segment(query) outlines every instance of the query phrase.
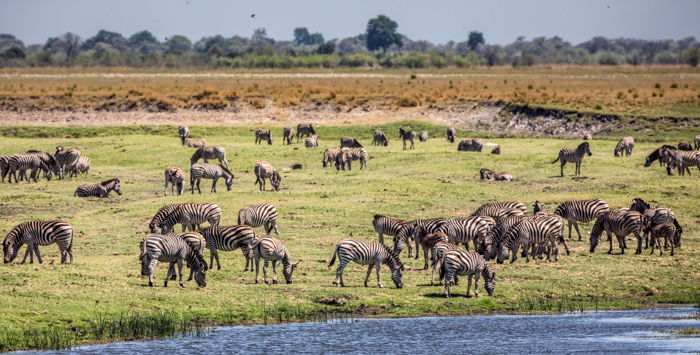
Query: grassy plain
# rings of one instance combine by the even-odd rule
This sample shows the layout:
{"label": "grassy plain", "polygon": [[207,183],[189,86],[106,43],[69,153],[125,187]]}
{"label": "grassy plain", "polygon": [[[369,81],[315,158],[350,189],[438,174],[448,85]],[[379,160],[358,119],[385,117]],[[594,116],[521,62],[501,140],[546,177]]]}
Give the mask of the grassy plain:
{"label": "grassy plain", "polygon": [[[205,137],[211,145],[225,146],[235,178],[233,192],[208,193],[208,184],[201,195],[163,196],[163,170],[171,163],[186,168],[193,150],[179,145],[176,127],[46,128],[2,128],[4,136],[14,129],[15,137],[0,138],[0,155],[38,149],[52,152],[56,145],[78,148],[93,161],[89,176],[40,183],[0,184],[0,232],[4,235],[16,224],[30,220],[60,218],[70,222],[76,231],[74,243],[75,264],[60,265],[56,245],[43,247],[44,264],[5,264],[0,266],[0,302],[7,311],[0,313],[0,350],[59,346],[169,334],[145,331],[167,323],[173,332],[187,330],[187,324],[233,324],[312,319],[315,314],[350,313],[356,316],[407,316],[650,307],[663,303],[697,303],[700,298],[700,212],[697,208],[700,175],[667,177],[658,165],[642,168],[643,158],[664,139],[673,144],[682,138],[687,140],[699,132],[639,139],[632,158],[613,158],[614,138],[592,141],[593,156],[584,158],[581,177],[572,178],[573,166],[567,166],[565,178],[559,178],[559,164],[551,164],[561,146],[575,147],[580,141],[549,138],[507,138],[490,135],[485,141],[501,144],[502,155],[460,152],[443,138],[445,127],[407,121],[413,129],[428,129],[432,138],[426,143],[417,142],[415,151],[402,151],[397,136],[398,123],[374,126],[330,126],[318,128],[320,148],[308,149],[301,144],[282,146],[279,138],[270,145],[254,145],[251,127],[190,127],[194,136]],[[683,247],[674,255],[608,255],[605,242],[591,255],[587,240],[571,242],[572,255],[562,255],[558,263],[518,260],[515,264],[491,265],[498,274],[495,297],[466,298],[464,283],[451,290],[457,297],[445,300],[442,287],[429,285],[430,273],[419,269],[423,261],[402,259],[408,268],[401,291],[393,288],[387,268],[381,273],[385,288],[378,289],[373,274],[369,288],[361,287],[366,268],[353,264],[345,272],[346,288],[333,287],[334,271],[326,268],[336,242],[346,238],[377,240],[370,221],[375,213],[406,218],[466,216],[482,203],[498,200],[543,201],[549,209],[568,199],[602,198],[615,207],[627,206],[635,196],[672,208],[685,228]],[[208,288],[198,289],[192,281],[184,289],[176,285],[161,288],[166,266],[159,264],[156,273],[157,287],[150,288],[140,274],[138,242],[145,235],[150,218],[163,204],[187,202],[215,202],[223,209],[223,225],[235,224],[238,209],[250,204],[273,203],[278,207],[281,236],[295,260],[302,260],[291,285],[253,284],[254,273],[243,273],[244,260],[240,251],[222,253],[222,269],[208,272]],[[320,167],[323,148],[335,145],[342,134],[358,137],[367,147],[371,157],[368,170],[337,171]],[[77,185],[114,178],[121,178],[124,195],[105,199],[79,199],[72,196]],[[253,166],[256,160],[267,160],[284,172],[281,192],[260,192],[254,184]],[[511,172],[518,180],[510,183],[479,182],[478,171],[482,167]],[[389,147],[369,146],[373,129],[384,128],[390,139]],[[132,332],[118,329],[138,326],[149,329]],[[302,170],[287,170],[294,163],[304,164]],[[273,127],[276,137],[281,136],[281,127]],[[589,231],[592,224],[584,224],[582,230]]]}

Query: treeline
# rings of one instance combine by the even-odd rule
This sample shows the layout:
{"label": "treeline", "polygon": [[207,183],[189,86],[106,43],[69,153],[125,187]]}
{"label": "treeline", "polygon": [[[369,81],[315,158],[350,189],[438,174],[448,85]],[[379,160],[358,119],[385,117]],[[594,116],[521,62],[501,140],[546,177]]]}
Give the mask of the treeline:
{"label": "treeline", "polygon": [[608,65],[648,65],[652,64],[671,65],[685,64],[697,67],[700,54],[700,43],[693,37],[676,40],[609,39],[599,36],[575,46],[559,37],[539,37],[528,40],[520,36],[514,42],[504,46],[488,44],[483,34],[476,31],[469,32],[464,41],[436,44],[422,40],[412,40],[398,32],[398,23],[385,16],[381,15],[368,21],[366,32],[356,36],[326,41],[321,33],[310,33],[306,27],[295,28],[292,40],[276,40],[267,36],[265,29],[256,29],[251,37],[235,36],[227,38],[219,35],[202,38],[194,42],[182,34],[159,39],[146,30],[127,37],[119,33],[103,30],[84,40],[74,33],[66,33],[49,39],[43,44],[26,45],[11,34],[0,34],[0,67],[109,66],[184,68],[188,67],[207,68],[300,68],[373,67],[396,68],[428,68],[486,66],[529,66],[541,64]]}

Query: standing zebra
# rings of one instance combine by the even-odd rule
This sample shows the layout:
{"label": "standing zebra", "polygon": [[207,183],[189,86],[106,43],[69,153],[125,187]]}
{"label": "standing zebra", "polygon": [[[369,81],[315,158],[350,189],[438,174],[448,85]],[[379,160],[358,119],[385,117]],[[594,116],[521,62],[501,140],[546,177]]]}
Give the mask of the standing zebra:
{"label": "standing zebra", "polygon": [[[665,245],[670,243],[671,247],[671,256],[674,256],[674,250],[675,246],[674,240],[677,233],[676,226],[672,223],[665,223],[656,225],[651,228],[651,251],[650,255],[653,255],[655,246],[657,246],[660,238],[664,238],[665,242],[664,243]],[[660,257],[663,253],[663,249],[659,244],[659,249]]]}
{"label": "standing zebra", "polygon": [[502,244],[503,239],[508,233],[510,229],[524,220],[532,217],[522,216],[511,216],[495,218],[496,224],[489,232],[484,239],[478,246],[477,251],[484,255],[487,261],[496,258],[498,251],[498,249]]}
{"label": "standing zebra", "polygon": [[[198,232],[191,231],[193,232],[187,232],[181,233],[173,232],[165,234],[171,236],[175,236],[180,238],[185,241],[192,250],[197,253],[201,255],[203,260],[204,255],[204,251],[206,248],[206,241],[203,235]],[[174,268],[174,264],[171,264],[169,272],[171,276],[171,280],[176,280],[176,274]],[[191,269],[188,281],[190,281],[193,279],[194,271],[195,270]]]}
{"label": "standing zebra", "polygon": [[399,136],[403,141],[403,150],[406,150],[406,141],[410,141],[411,145],[410,144],[410,149],[414,149],[414,145],[415,145],[414,141],[416,136],[416,132],[412,130],[408,131],[404,130],[403,128],[399,128],[399,132],[400,136]]}
{"label": "standing zebra", "polygon": [[628,137],[624,137],[619,141],[614,150],[614,156],[617,157],[623,156],[623,154],[626,156],[630,156],[634,147],[634,138],[630,136],[626,136]]}
{"label": "standing zebra", "polygon": [[449,127],[447,130],[447,139],[450,143],[454,143],[455,139],[456,132],[454,128],[453,127]]}
{"label": "standing zebra", "polygon": [[317,135],[313,135],[310,137],[305,138],[305,147],[307,148],[311,148],[318,147],[318,137]]}
{"label": "standing zebra", "polygon": [[648,236],[651,228],[660,224],[671,223],[675,225],[676,235],[672,241],[675,247],[680,247],[680,234],[682,233],[683,229],[675,218],[675,215],[670,208],[660,207],[655,207],[653,208],[641,198],[634,198],[633,202],[628,210],[636,211],[640,213],[645,217],[645,221],[647,225],[644,229],[645,248],[648,248]]}
{"label": "standing zebra", "polygon": [[194,194],[194,189],[195,183],[200,195],[201,193],[200,184],[202,178],[209,179],[213,179],[212,183],[211,192],[216,192],[216,185],[219,178],[223,178],[229,192],[232,188],[234,177],[232,173],[227,168],[222,165],[211,164],[207,163],[200,163],[198,164],[193,164],[190,169],[190,175],[191,193]]}
{"label": "standing zebra", "polygon": [[20,248],[27,243],[26,251],[22,263],[25,263],[28,255],[30,258],[30,263],[33,263],[34,253],[39,263],[43,263],[39,249],[39,246],[44,246],[56,243],[60,250],[62,264],[67,262],[72,264],[73,260],[72,244],[73,236],[73,229],[68,223],[61,221],[34,221],[22,223],[16,226],[8,233],[3,242],[4,263],[11,263],[16,257]]}
{"label": "standing zebra", "polygon": [[277,211],[275,206],[271,204],[261,204],[257,205],[248,206],[239,210],[237,225],[245,225],[256,228],[264,225],[265,233],[268,234],[274,229],[275,233],[279,236],[279,231],[277,227]]}
{"label": "standing zebra", "polygon": [[336,158],[339,153],[341,148],[337,147],[331,147],[326,149],[323,153],[323,159],[322,163],[324,168],[327,167],[329,163],[337,161],[336,160]]}
{"label": "standing zebra", "polygon": [[90,168],[90,164],[91,162],[89,158],[87,156],[81,155],[78,159],[78,161],[74,165],[69,168],[69,177],[76,177],[81,173],[87,175],[88,172]]}
{"label": "standing zebra", "polygon": [[283,274],[287,284],[292,284],[292,275],[299,262],[293,262],[290,254],[282,241],[276,238],[268,236],[264,236],[257,241],[257,245],[254,248],[255,268],[256,274],[255,279],[255,283],[258,284],[259,264],[260,258],[264,258],[263,273],[263,279],[265,284],[268,284],[267,275],[267,270],[269,261],[272,261],[273,273],[272,284],[277,284],[276,273],[277,266],[281,261],[283,268]]}
{"label": "standing zebra", "polygon": [[576,230],[579,242],[581,240],[581,236],[577,221],[578,222],[590,222],[597,218],[603,213],[610,211],[609,205],[605,201],[598,199],[591,199],[589,200],[575,200],[567,201],[561,204],[555,209],[554,214],[558,215],[567,220],[568,222],[569,239],[572,239],[572,223]]}
{"label": "standing zebra", "polygon": [[279,191],[280,186],[281,182],[281,176],[274,168],[271,164],[265,161],[258,161],[254,168],[254,172],[256,176],[256,180],[253,185],[258,184],[260,191],[266,191],[266,184],[265,179],[269,179],[272,186],[275,191]]}
{"label": "standing zebra", "polygon": [[624,239],[627,235],[632,234],[637,238],[638,244],[635,254],[641,254],[641,233],[643,226],[643,217],[639,212],[633,211],[625,212],[613,211],[609,211],[600,215],[597,219],[590,234],[590,252],[593,253],[599,242],[600,236],[604,230],[609,238],[610,248],[607,254],[612,254],[612,248],[613,241],[610,234],[615,234],[617,238],[622,254],[624,254],[624,250],[626,246]]}
{"label": "standing zebra", "polygon": [[696,150],[700,150],[700,135],[696,135],[694,138],[694,149]]}
{"label": "standing zebra", "polygon": [[[8,164],[7,172],[9,176],[8,178],[8,182],[12,182],[13,176],[16,183],[25,178],[28,184],[32,178],[36,182],[38,182],[39,174],[39,170],[42,170],[47,180],[51,180],[52,176],[51,169],[39,156],[32,154],[19,154],[8,157]],[[29,176],[26,176],[26,170],[30,170]],[[18,177],[18,171],[19,173],[19,180]]]}
{"label": "standing zebra", "polygon": [[564,225],[561,218],[554,216],[546,216],[537,218],[525,218],[514,226],[510,228],[508,232],[499,243],[497,261],[500,265],[508,257],[509,251],[511,254],[511,263],[517,259],[517,253],[521,244],[523,247],[523,255],[529,263],[528,251],[544,243],[548,244],[547,253],[547,260],[551,262],[551,252],[555,251],[555,261],[558,261],[557,242],[562,241],[568,256],[570,253],[568,246],[563,238],[563,231]]}
{"label": "standing zebra", "polygon": [[517,201],[498,201],[494,202],[487,203],[482,205],[473,212],[470,216],[484,215],[488,215],[494,217],[494,215],[482,213],[485,211],[492,210],[493,208],[504,209],[517,209],[521,210],[524,215],[527,211],[527,207],[524,203]]}
{"label": "standing zebra", "polygon": [[184,126],[179,126],[178,130],[182,145],[185,145],[186,140],[189,138],[190,134],[189,128],[188,127],[183,125]]}
{"label": "standing zebra", "polygon": [[268,145],[272,145],[271,131],[268,129],[259,129],[261,128],[254,130],[255,134],[255,144],[261,144],[262,140],[267,141]]}
{"label": "standing zebra", "polygon": [[223,147],[211,146],[206,146],[201,148],[200,148],[192,155],[191,160],[191,165],[197,163],[198,159],[203,159],[206,164],[209,159],[217,159],[224,167],[228,168],[225,149]]}
{"label": "standing zebra", "polygon": [[447,251],[454,250],[459,250],[458,246],[452,243],[445,241],[440,241],[434,245],[432,249],[431,264],[432,269],[431,278],[431,287],[434,283],[434,279],[437,267],[437,266],[441,264],[443,256]]}
{"label": "standing zebra", "polygon": [[430,234],[440,232],[442,226],[446,221],[446,219],[440,218],[435,218],[431,219],[420,219],[411,221],[403,224],[399,228],[394,239],[394,251],[398,255],[400,254],[404,247],[408,246],[408,258],[412,257],[412,248],[411,241],[414,241],[416,248],[415,260],[420,256],[418,254],[420,245],[420,241],[414,238],[415,229],[419,227],[422,228],[421,233]]}
{"label": "standing zebra", "polygon": [[525,214],[520,209],[512,208],[505,208],[492,206],[488,206],[479,209],[470,215],[473,216],[488,216],[494,218],[494,219],[499,218],[514,216],[524,216]]}
{"label": "standing zebra", "polygon": [[292,141],[295,136],[296,132],[295,131],[292,127],[284,127],[283,130],[283,137],[282,142],[284,146],[285,143],[288,145],[292,144]]}
{"label": "standing zebra", "polygon": [[367,274],[363,286],[368,287],[369,278],[373,268],[376,268],[378,286],[382,288],[380,276],[381,265],[386,264],[390,269],[392,273],[392,279],[398,289],[403,288],[402,273],[404,267],[399,259],[398,255],[393,252],[385,245],[374,242],[367,242],[350,239],[346,239],[337,244],[332,258],[328,266],[331,267],[335,262],[337,256],[340,260],[336,273],[336,278],[333,284],[344,287],[343,272],[349,262],[353,261],[361,265],[368,265]]}
{"label": "standing zebra", "polygon": [[384,244],[384,235],[392,236],[396,236],[399,230],[403,224],[407,222],[407,220],[388,217],[381,215],[377,214],[373,216],[372,226],[373,224],[374,229],[378,234],[378,241],[380,244]]}
{"label": "standing zebra", "polygon": [[217,226],[221,219],[221,210],[218,205],[211,203],[185,203],[181,204],[173,204],[162,207],[154,216],[149,224],[149,228],[152,233],[156,233],[160,228],[161,233],[168,233],[173,231],[173,226],[178,223],[182,224],[182,231],[200,229],[200,225],[205,222],[209,222],[211,226]]}
{"label": "standing zebra", "polygon": [[243,225],[238,225],[234,226],[214,226],[203,229],[201,232],[206,241],[206,246],[210,251],[210,265],[213,270],[215,260],[217,264],[217,269],[221,269],[218,250],[225,251],[233,251],[240,248],[246,260],[246,265],[244,271],[248,271],[250,263],[250,271],[253,271],[253,260],[252,249],[256,241],[255,231],[250,227]]}
{"label": "standing zebra", "polygon": [[468,276],[467,289],[466,297],[470,297],[470,290],[473,276],[475,279],[475,288],[474,295],[478,298],[478,284],[480,276],[484,277],[485,284],[484,286],[489,296],[493,296],[495,289],[495,272],[490,271],[484,257],[473,251],[453,250],[446,252],[442,259],[440,274],[440,279],[445,279],[445,296],[450,299],[450,286],[454,284],[454,279],[455,275],[464,275]]}
{"label": "standing zebra", "polygon": [[59,179],[63,179],[64,175],[68,172],[68,170],[72,165],[76,164],[81,154],[79,150],[74,148],[66,150],[64,147],[60,146],[56,148],[56,152],[54,155],[58,169],[58,173]]}
{"label": "standing zebra", "polygon": [[360,160],[360,169],[367,169],[368,152],[363,148],[349,148],[345,147],[340,149],[340,150],[336,156],[336,170],[345,170],[345,167],[347,164],[348,170],[351,170],[351,162],[354,160]]}
{"label": "standing zebra", "polygon": [[421,131],[419,135],[419,140],[422,142],[426,142],[428,139],[428,132],[426,131]]}
{"label": "standing zebra", "polygon": [[[37,156],[54,174],[58,174],[55,157],[49,153],[35,150],[29,150],[25,153]],[[77,163],[72,167],[74,168]],[[77,161],[80,162],[80,159]],[[72,170],[74,169],[69,169]]]}
{"label": "standing zebra", "polygon": [[0,176],[1,180],[4,184],[5,178],[8,172],[9,168],[9,160],[10,156],[4,155],[5,156],[0,156]]}
{"label": "standing zebra", "polygon": [[194,272],[194,277],[199,287],[206,287],[206,272],[208,268],[206,263],[202,255],[188,245],[183,238],[173,235],[166,235],[150,234],[141,241],[141,274],[149,277],[149,286],[154,287],[153,274],[158,261],[167,262],[169,263],[168,271],[163,284],[166,288],[172,272],[176,272],[174,266],[177,263],[179,276],[179,286],[184,287],[182,279],[182,269],[184,261]]}
{"label": "standing zebra", "polygon": [[165,177],[165,196],[167,196],[167,189],[169,182],[171,185],[171,195],[175,194],[174,188],[179,196],[184,192],[184,183],[185,175],[184,171],[180,168],[176,166],[169,166],[165,171],[164,175]]}
{"label": "standing zebra", "polygon": [[312,124],[298,124],[297,127],[297,142],[299,142],[299,139],[304,137],[305,136],[317,135],[316,134],[316,132],[313,127]]}
{"label": "standing zebra", "polygon": [[79,186],[74,193],[74,196],[81,197],[91,197],[108,198],[111,191],[115,191],[118,195],[122,195],[120,188],[120,180],[115,178],[95,184],[84,184]]}
{"label": "standing zebra", "polygon": [[362,148],[362,145],[355,138],[349,137],[341,137],[340,140],[340,147],[357,148]]}
{"label": "standing zebra", "polygon": [[676,157],[676,161],[680,160],[680,164],[676,164],[680,166],[680,175],[683,176],[684,174],[684,169],[690,176],[690,167],[696,166],[700,173],[700,151],[692,151],[676,150],[674,151],[670,150],[662,151],[662,156],[666,151],[668,155],[675,153]]}
{"label": "standing zebra", "polygon": [[204,138],[194,139],[189,138],[182,144],[188,147],[197,148],[201,148],[207,146],[207,142]]}
{"label": "standing zebra", "polygon": [[372,145],[387,146],[388,146],[388,140],[386,136],[383,131],[382,131],[378,129],[374,131]]}
{"label": "standing zebra", "polygon": [[487,235],[496,224],[496,222],[494,218],[487,216],[471,216],[466,218],[448,219],[445,222],[439,229],[448,236],[448,241],[458,245],[463,244],[469,251],[469,241],[473,243],[475,250],[478,249],[478,245],[485,239]]}
{"label": "standing zebra", "polygon": [[575,163],[575,175],[580,175],[580,169],[582,161],[585,155],[591,156],[592,154],[590,150],[590,142],[583,142],[575,150],[566,147],[561,149],[558,156],[552,163],[553,164],[560,160],[560,165],[561,175],[563,178],[564,174],[563,169],[567,162]]}

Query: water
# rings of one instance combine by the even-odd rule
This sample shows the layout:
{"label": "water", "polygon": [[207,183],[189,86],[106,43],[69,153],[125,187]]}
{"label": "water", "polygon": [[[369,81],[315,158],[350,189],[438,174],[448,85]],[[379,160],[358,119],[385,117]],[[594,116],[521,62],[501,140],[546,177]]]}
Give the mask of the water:
{"label": "water", "polygon": [[698,311],[692,308],[590,312],[559,315],[513,316],[509,315],[340,320],[325,322],[253,326],[219,327],[202,336],[150,341],[137,341],[86,346],[61,353],[83,354],[168,352],[180,354],[203,353],[394,353],[528,353],[677,353],[700,352],[700,337],[681,337],[657,332],[661,330],[700,328],[700,319],[681,319]]}

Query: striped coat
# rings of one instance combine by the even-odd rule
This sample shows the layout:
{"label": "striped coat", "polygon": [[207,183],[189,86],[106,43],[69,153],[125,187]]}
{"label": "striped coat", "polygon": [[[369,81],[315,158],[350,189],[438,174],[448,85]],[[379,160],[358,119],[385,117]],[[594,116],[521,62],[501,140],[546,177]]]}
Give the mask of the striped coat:
{"label": "striped coat", "polygon": [[525,219],[531,218],[533,217],[523,216],[512,216],[495,218],[496,224],[489,232],[481,243],[478,245],[477,250],[480,254],[483,254],[487,261],[496,258],[498,252],[498,248],[502,245],[502,241],[510,229]]}
{"label": "striped coat", "polygon": [[523,214],[527,213],[527,207],[524,203],[517,201],[498,201],[494,202],[487,203],[482,205],[473,212],[470,216],[487,215],[491,214],[483,214],[482,215],[483,211],[492,210],[493,208],[506,209],[517,209],[522,210]]}
{"label": "striped coat", "polygon": [[416,132],[411,130],[409,131],[404,130],[403,128],[399,128],[399,138],[401,138],[403,142],[403,150],[406,150],[406,141],[410,141],[411,144],[409,149],[414,149],[415,144]]}
{"label": "striped coat", "polygon": [[617,157],[623,156],[623,154],[626,156],[630,156],[634,147],[634,138],[629,136],[628,137],[624,137],[619,141],[614,150],[614,156]]}
{"label": "striped coat", "polygon": [[622,254],[624,254],[624,250],[626,246],[624,239],[628,234],[634,234],[638,241],[637,249],[635,254],[641,254],[641,232],[644,224],[643,217],[639,212],[633,211],[625,212],[613,211],[609,211],[602,214],[597,218],[590,234],[590,252],[593,253],[598,244],[603,231],[607,234],[610,245],[608,254],[612,254],[613,244],[612,234],[616,235]]}
{"label": "striped coat", "polygon": [[446,134],[447,139],[450,143],[454,143],[455,139],[456,131],[454,128],[450,127],[447,130],[447,136]]}
{"label": "striped coat", "polygon": [[567,201],[561,204],[555,209],[554,214],[558,215],[568,221],[569,239],[571,239],[572,229],[572,223],[577,232],[579,241],[581,240],[581,236],[577,221],[578,222],[588,222],[592,221],[605,212],[610,210],[609,205],[604,201],[600,199],[591,199],[589,200],[575,200]]}
{"label": "striped coat", "polygon": [[250,264],[250,271],[253,271],[253,258],[252,249],[257,241],[255,233],[251,227],[242,225],[234,226],[213,226],[202,230],[201,232],[205,239],[207,247],[210,251],[210,264],[213,269],[214,261],[217,263],[217,269],[221,269],[218,250],[225,251],[232,251],[240,248],[246,260],[246,265],[244,271],[248,270]]}
{"label": "striped coat", "polygon": [[507,181],[513,181],[514,179],[512,175],[506,172],[501,172],[497,173],[492,170],[483,168],[485,169],[480,169],[480,179],[483,180]]}
{"label": "striped coat", "polygon": [[225,166],[206,163],[202,163],[198,164],[193,164],[190,169],[190,176],[191,192],[193,195],[195,184],[200,194],[201,194],[200,182],[202,178],[207,179],[213,179],[212,183],[211,192],[216,192],[216,185],[219,178],[223,178],[229,192],[232,188],[234,177],[233,175]]}
{"label": "striped coat", "polygon": [[277,265],[281,262],[286,284],[292,284],[292,275],[299,262],[293,262],[292,258],[284,244],[281,240],[268,236],[264,236],[256,241],[257,243],[254,248],[255,268],[256,272],[255,281],[256,285],[258,283],[259,265],[260,258],[264,259],[263,272],[263,279],[266,285],[268,284],[267,275],[267,270],[269,262],[272,261],[273,267],[273,273],[272,284],[277,284],[276,271]]}
{"label": "striped coat", "polygon": [[359,264],[368,266],[367,274],[363,285],[367,288],[370,275],[374,267],[376,270],[378,286],[382,287],[380,276],[381,265],[386,264],[390,269],[392,273],[392,280],[397,288],[403,288],[402,273],[404,267],[399,258],[398,254],[394,253],[385,245],[374,242],[367,242],[350,239],[346,239],[337,244],[332,258],[328,266],[330,267],[335,263],[336,257],[339,259],[339,265],[336,271],[336,278],[333,284],[339,286],[345,286],[343,278],[343,272],[349,262],[353,261]]}
{"label": "striped coat", "polygon": [[[16,184],[20,180],[25,179],[28,183],[33,179],[35,183],[38,181],[39,171],[43,171],[47,180],[51,180],[52,176],[51,169],[39,156],[32,154],[19,154],[10,156],[7,161],[8,169],[7,167],[8,178],[8,182],[12,182],[13,176]],[[26,170],[30,170],[30,175],[26,177]]]}
{"label": "striped coat", "polygon": [[590,150],[590,142],[582,142],[575,150],[570,148],[565,147],[560,150],[558,156],[552,163],[553,164],[560,160],[561,177],[565,176],[563,170],[565,165],[569,162],[571,163],[575,163],[575,175],[580,175],[580,169],[582,161],[585,155],[591,156],[592,154]]}
{"label": "striped coat", "polygon": [[380,244],[384,244],[384,235],[392,236],[396,236],[399,230],[403,224],[407,222],[407,220],[388,217],[378,214],[374,215],[372,223],[374,229],[378,234],[378,241]]}
{"label": "striped coat", "polygon": [[87,156],[81,155],[78,159],[78,161],[74,165],[69,168],[69,177],[77,177],[80,173],[87,175],[88,171],[89,171],[91,162],[89,158]]}
{"label": "striped coat", "polygon": [[419,255],[418,255],[420,244],[419,240],[414,239],[414,232],[418,226],[422,228],[422,233],[428,234],[440,232],[442,226],[446,221],[446,219],[440,218],[434,218],[432,219],[424,219],[414,220],[403,224],[399,229],[394,239],[393,251],[398,255],[400,254],[404,247],[408,246],[408,258],[412,257],[412,248],[411,241],[415,242],[416,250],[415,258],[418,259]]}
{"label": "striped coat", "polygon": [[58,146],[60,147],[56,147],[56,153],[54,154],[54,158],[58,167],[58,174],[60,179],[62,179],[72,165],[76,164],[81,154],[79,150],[74,148],[66,150],[64,147]]}
{"label": "striped coat", "polygon": [[443,256],[447,251],[454,250],[459,250],[458,246],[452,243],[445,241],[441,241],[436,244],[432,249],[431,262],[432,271],[431,278],[431,287],[434,283],[434,280],[437,266],[441,265]]}
{"label": "striped coat", "polygon": [[340,147],[357,148],[362,148],[362,145],[355,138],[351,137],[341,137],[340,140]]}
{"label": "striped coat", "polygon": [[153,274],[158,261],[169,263],[168,271],[163,284],[166,288],[169,280],[172,272],[176,272],[174,266],[177,263],[179,275],[179,286],[184,287],[182,279],[182,268],[184,263],[194,271],[194,277],[199,287],[206,287],[206,272],[208,267],[202,255],[192,248],[188,244],[183,238],[173,235],[150,234],[140,242],[141,252],[140,256],[141,264],[141,274],[149,277],[149,286],[154,287]]}
{"label": "striped coat", "polygon": [[700,150],[700,135],[696,135],[694,138],[694,149],[696,150]]}
{"label": "striped coat", "polygon": [[490,271],[485,259],[477,253],[472,251],[454,250],[446,252],[442,258],[440,274],[440,279],[445,279],[445,294],[448,299],[451,295],[450,290],[450,286],[455,284],[454,279],[456,275],[468,276],[466,297],[470,297],[470,290],[473,276],[475,279],[474,285],[475,291],[475,296],[478,297],[478,284],[480,276],[483,276],[485,283],[485,288],[489,296],[493,296],[495,289],[495,272]]}
{"label": "striped coat", "polygon": [[185,175],[184,171],[180,168],[176,166],[170,166],[166,168],[164,173],[165,179],[165,194],[167,197],[167,189],[169,182],[171,185],[171,195],[174,195],[176,190],[178,195],[181,195],[184,191],[184,183]]}
{"label": "striped coat", "polygon": [[264,226],[265,232],[268,235],[273,229],[278,236],[279,232],[277,226],[277,220],[278,214],[275,206],[271,204],[260,204],[246,207],[241,209],[238,214],[238,225],[247,225],[251,227],[257,227]]}
{"label": "striped coat", "polygon": [[341,148],[337,147],[331,147],[326,149],[323,153],[323,159],[322,163],[324,168],[328,166],[331,162],[335,162],[336,158],[339,153]]}
{"label": "striped coat", "polygon": [[428,132],[426,131],[421,131],[419,135],[419,140],[422,142],[426,142],[428,139]]}
{"label": "striped coat", "polygon": [[[559,240],[562,240],[569,255],[569,250],[563,238],[563,222],[560,217],[549,216],[551,217],[529,218],[525,218],[520,222],[510,228],[508,232],[502,239],[497,247],[499,252],[497,258],[497,263],[502,263],[508,257],[509,251],[511,254],[511,263],[517,259],[517,251],[522,244],[524,257],[529,261],[528,250],[535,246],[546,243],[550,246],[547,260],[551,261],[551,252],[557,250],[556,246]],[[555,253],[555,261],[558,261],[558,253]]]}
{"label": "striped coat", "polygon": [[305,140],[305,147],[307,148],[311,148],[318,147],[318,136],[314,135],[310,137],[307,137]]}
{"label": "striped coat", "polygon": [[81,197],[94,197],[105,198],[109,197],[109,192],[115,191],[118,195],[122,195],[120,188],[120,182],[118,178],[108,180],[95,184],[84,184],[79,186],[74,193],[74,196]]}
{"label": "striped coat", "polygon": [[494,219],[499,218],[515,216],[523,216],[525,215],[523,211],[519,209],[511,208],[505,208],[492,206],[488,206],[479,209],[470,215],[473,216],[486,216],[494,218]]}
{"label": "striped coat", "polygon": [[462,140],[458,145],[458,151],[470,151],[481,152],[483,148],[483,141],[480,139],[470,139],[472,140],[466,139],[468,140]]}
{"label": "striped coat", "polygon": [[253,184],[259,184],[259,188],[262,192],[266,190],[266,179],[269,179],[272,186],[275,191],[279,191],[280,186],[281,182],[281,176],[274,168],[271,164],[265,161],[258,161],[254,168],[254,172],[256,176],[256,180]]}
{"label": "striped coat", "polygon": [[61,256],[61,263],[73,263],[72,243],[73,237],[73,229],[68,223],[61,221],[33,221],[19,224],[12,229],[6,236],[3,242],[4,263],[11,263],[16,257],[20,248],[27,243],[26,251],[22,263],[25,263],[28,255],[30,258],[32,264],[35,253],[39,263],[43,263],[38,247],[57,243]]}
{"label": "striped coat", "polygon": [[261,144],[262,141],[267,141],[268,145],[272,145],[271,131],[268,129],[257,129],[254,131],[255,135],[255,144]]}
{"label": "striped coat", "polygon": [[388,140],[386,136],[383,131],[379,130],[375,130],[373,136],[373,140],[372,145],[387,146],[388,146]]}
{"label": "striped coat", "polygon": [[178,131],[181,140],[181,144],[184,145],[187,139],[189,138],[190,134],[189,128],[186,126],[179,126]]}
{"label": "striped coat", "polygon": [[339,153],[336,156],[336,170],[345,170],[345,167],[347,164],[348,170],[351,170],[351,165],[353,160],[360,160],[360,169],[367,169],[368,152],[363,148],[349,148],[345,147],[340,149]]}
{"label": "striped coat", "polygon": [[204,138],[195,139],[187,138],[183,144],[188,147],[197,148],[201,148],[207,146],[207,142]]}
{"label": "striped coat", "polygon": [[629,209],[643,214],[645,218],[644,234],[645,248],[649,247],[647,238],[651,228],[657,225],[667,223],[671,223],[675,226],[677,235],[672,240],[676,247],[680,247],[680,233],[682,233],[682,228],[677,221],[673,212],[670,208],[660,207],[655,207],[653,208],[641,198],[635,198]]}
{"label": "striped coat", "polygon": [[0,178],[3,183],[5,182],[5,178],[9,170],[9,157],[11,157],[6,155],[4,156],[0,156]]}
{"label": "striped coat", "polygon": [[285,144],[290,145],[296,133],[294,129],[291,127],[284,127],[283,130],[283,137],[282,141],[283,145]]}
{"label": "striped coat", "polygon": [[[192,231],[192,232],[177,233],[175,232],[165,234],[168,236],[174,236],[180,238],[195,252],[199,254],[203,258],[206,247],[206,243],[205,239],[201,233]],[[171,264],[169,272],[171,276],[171,280],[176,280],[176,274],[174,268],[174,264]],[[194,271],[195,270],[191,269],[188,281],[192,280],[194,275]]]}
{"label": "striped coat", "polygon": [[173,204],[162,207],[154,216],[149,224],[149,228],[152,233],[156,233],[160,228],[161,233],[168,233],[173,231],[173,226],[178,223],[182,224],[182,231],[184,232],[188,230],[193,231],[200,228],[200,225],[205,222],[209,222],[211,226],[217,226],[221,219],[221,210],[218,205],[211,203],[184,203],[182,204]]}
{"label": "striped coat", "polygon": [[191,160],[191,165],[195,164],[199,159],[203,159],[205,163],[208,163],[209,159],[217,159],[224,167],[228,168],[226,153],[225,149],[223,147],[211,146],[207,146],[200,148],[192,155]]}
{"label": "striped coat", "polygon": [[676,226],[672,223],[665,223],[661,224],[657,224],[651,228],[651,255],[653,255],[655,246],[659,246],[659,255],[661,256],[663,253],[663,248],[659,244],[659,239],[663,237],[665,241],[664,244],[670,244],[671,248],[671,256],[674,256],[674,252],[675,246],[674,240],[677,233]]}
{"label": "striped coat", "polygon": [[316,132],[312,125],[313,124],[298,124],[297,127],[297,142],[299,142],[299,139],[304,137],[305,136],[317,135],[316,134]]}

